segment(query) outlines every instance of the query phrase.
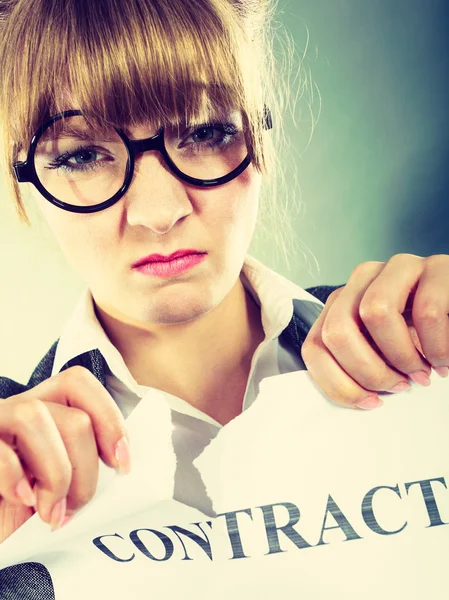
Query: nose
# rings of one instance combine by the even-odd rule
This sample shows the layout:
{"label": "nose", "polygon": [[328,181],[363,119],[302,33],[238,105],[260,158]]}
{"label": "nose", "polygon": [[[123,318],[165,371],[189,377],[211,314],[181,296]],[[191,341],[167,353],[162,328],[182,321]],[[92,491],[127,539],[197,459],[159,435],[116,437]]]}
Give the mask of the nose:
{"label": "nose", "polygon": [[127,223],[131,226],[144,226],[159,235],[167,234],[177,223],[192,213],[193,208],[185,188],[185,184],[172,173],[167,166],[162,156],[159,152],[146,153],[135,157],[135,168],[132,182],[125,195],[125,206]]}

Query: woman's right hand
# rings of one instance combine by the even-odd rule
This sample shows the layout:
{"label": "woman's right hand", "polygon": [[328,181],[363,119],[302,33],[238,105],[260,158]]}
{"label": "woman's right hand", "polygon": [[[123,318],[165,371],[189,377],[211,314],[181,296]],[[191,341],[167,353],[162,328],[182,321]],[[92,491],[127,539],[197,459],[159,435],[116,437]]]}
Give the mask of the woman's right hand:
{"label": "woman's right hand", "polygon": [[0,544],[36,512],[54,529],[61,525],[65,516],[70,516],[77,510],[89,502],[95,494],[98,478],[99,457],[109,466],[117,469],[122,473],[129,472],[129,449],[124,419],[114,400],[93,374],[83,367],[74,366],[44,381],[26,392],[0,400]]}

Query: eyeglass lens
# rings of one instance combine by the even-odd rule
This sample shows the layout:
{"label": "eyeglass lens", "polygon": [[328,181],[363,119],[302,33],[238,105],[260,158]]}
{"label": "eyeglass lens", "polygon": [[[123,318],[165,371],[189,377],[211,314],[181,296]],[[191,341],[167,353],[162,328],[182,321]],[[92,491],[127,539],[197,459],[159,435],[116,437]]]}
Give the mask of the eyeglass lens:
{"label": "eyeglass lens", "polygon": [[[81,114],[57,120],[45,130],[36,147],[34,162],[36,173],[42,185],[56,199],[73,206],[95,206],[114,196],[122,186],[126,178],[129,160],[127,146],[112,126],[95,130]],[[203,180],[211,180],[228,175],[244,161],[247,155],[247,149],[241,123],[241,116],[236,112],[224,119],[211,121],[207,124],[191,126],[182,124],[166,127],[164,133],[164,144],[169,157],[183,174]]]}

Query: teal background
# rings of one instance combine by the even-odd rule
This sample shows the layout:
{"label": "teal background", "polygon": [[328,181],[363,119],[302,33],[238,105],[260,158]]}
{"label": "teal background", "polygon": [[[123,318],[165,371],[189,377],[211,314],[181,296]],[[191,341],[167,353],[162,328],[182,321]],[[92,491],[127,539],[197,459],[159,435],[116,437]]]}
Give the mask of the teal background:
{"label": "teal background", "polygon": [[[279,3],[278,17],[292,35],[300,55],[309,39],[304,68],[309,69],[321,96],[321,113],[309,145],[304,152],[310,126],[306,118],[308,97],[302,98],[297,104],[295,115],[303,114],[303,120],[296,129],[290,115],[286,115],[286,130],[291,135],[296,153],[287,172],[297,165],[303,209],[295,222],[295,234],[310,250],[290,261],[290,270],[278,260],[276,268],[304,287],[318,283],[343,284],[358,263],[369,260],[385,261],[394,254],[404,252],[425,256],[438,253],[449,253],[448,223],[449,219],[449,135],[448,116],[449,98],[447,78],[449,71],[449,1],[436,0],[292,0]],[[319,112],[319,97],[315,90],[312,107],[315,115]],[[272,251],[257,244],[256,253],[268,255]]]}

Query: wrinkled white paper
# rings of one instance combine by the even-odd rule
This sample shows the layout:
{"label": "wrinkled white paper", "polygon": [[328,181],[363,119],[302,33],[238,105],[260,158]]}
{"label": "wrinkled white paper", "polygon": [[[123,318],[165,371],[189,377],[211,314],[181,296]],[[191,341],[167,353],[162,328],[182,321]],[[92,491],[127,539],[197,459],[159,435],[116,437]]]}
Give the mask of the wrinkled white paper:
{"label": "wrinkled white paper", "polygon": [[364,598],[448,599],[444,572],[449,550],[449,381],[433,376],[430,388],[415,386],[408,392],[386,397],[383,408],[373,411],[355,411],[335,406],[319,391],[306,371],[266,378],[253,405],[225,427],[195,461],[218,517],[213,518],[173,500],[176,459],[171,441],[172,429],[171,414],[162,394],[151,393],[140,402],[127,421],[133,460],[132,472],[123,478],[101,464],[100,481],[96,496],[66,527],[52,534],[36,514],[0,546],[0,569],[21,562],[38,562],[46,566],[53,581],[56,600],[109,598],[197,598],[278,599]]}

